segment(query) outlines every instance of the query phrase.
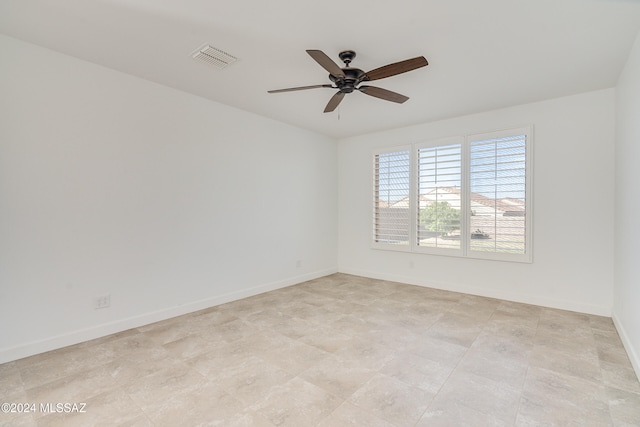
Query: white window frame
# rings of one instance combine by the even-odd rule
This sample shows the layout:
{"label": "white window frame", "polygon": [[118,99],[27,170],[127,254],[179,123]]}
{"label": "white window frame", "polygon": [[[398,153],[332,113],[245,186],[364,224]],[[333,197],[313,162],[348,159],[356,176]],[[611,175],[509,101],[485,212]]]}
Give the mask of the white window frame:
{"label": "white window frame", "polygon": [[[395,245],[386,243],[376,242],[376,212],[374,208],[372,219],[372,248],[377,249],[478,259],[529,263],[533,262],[533,147],[533,126],[529,125],[516,128],[435,139],[399,146],[377,149],[373,153],[373,198],[374,207],[376,203],[375,197],[376,191],[375,160],[377,155],[409,150],[410,154],[409,224],[407,232],[409,233],[409,245]],[[525,151],[525,242],[524,253],[516,254],[472,250],[471,245],[470,227],[471,219],[470,186],[470,149],[472,142],[512,136],[525,135],[526,140]],[[461,243],[459,249],[425,247],[418,244],[419,202],[418,150],[425,148],[444,146],[460,143],[462,147],[462,160],[461,181],[462,193],[460,227]]]}

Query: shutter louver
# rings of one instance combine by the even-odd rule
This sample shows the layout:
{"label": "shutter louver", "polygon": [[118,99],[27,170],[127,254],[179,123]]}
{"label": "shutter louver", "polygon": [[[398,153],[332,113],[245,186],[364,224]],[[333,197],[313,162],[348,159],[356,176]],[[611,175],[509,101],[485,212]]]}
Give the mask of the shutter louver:
{"label": "shutter louver", "polygon": [[409,238],[410,230],[410,152],[406,150],[376,154],[375,158],[374,209],[374,242],[397,245],[408,245],[410,242]]}
{"label": "shutter louver", "polygon": [[422,247],[460,249],[460,226],[462,193],[461,188],[462,156],[462,144],[457,144],[443,146],[420,148],[418,152],[418,210],[417,245]]}
{"label": "shutter louver", "polygon": [[470,151],[470,224],[470,251],[521,254],[526,252],[526,135],[511,136],[470,142]]}

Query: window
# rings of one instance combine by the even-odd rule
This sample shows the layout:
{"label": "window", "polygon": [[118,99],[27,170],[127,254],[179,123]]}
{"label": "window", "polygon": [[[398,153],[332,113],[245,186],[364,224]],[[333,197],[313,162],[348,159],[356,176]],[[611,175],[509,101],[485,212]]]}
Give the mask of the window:
{"label": "window", "polygon": [[374,212],[374,229],[375,243],[403,246],[408,246],[410,242],[409,236],[410,220],[409,210],[410,176],[410,149],[376,154],[374,158],[375,181]]}
{"label": "window", "polygon": [[398,250],[466,257],[531,262],[531,132],[531,128],[525,128],[432,141],[386,151],[379,151],[374,154],[374,247]]}
{"label": "window", "polygon": [[485,252],[519,254],[526,254],[527,228],[525,223],[526,203],[526,134],[483,139],[470,140],[470,156],[469,183],[471,215],[469,220],[471,233],[470,250],[474,252]]}
{"label": "window", "polygon": [[423,248],[439,248],[461,250],[461,244],[460,238],[462,195],[461,191],[462,173],[462,142],[457,142],[442,141],[440,146],[417,146],[418,168],[417,236],[416,245]]}

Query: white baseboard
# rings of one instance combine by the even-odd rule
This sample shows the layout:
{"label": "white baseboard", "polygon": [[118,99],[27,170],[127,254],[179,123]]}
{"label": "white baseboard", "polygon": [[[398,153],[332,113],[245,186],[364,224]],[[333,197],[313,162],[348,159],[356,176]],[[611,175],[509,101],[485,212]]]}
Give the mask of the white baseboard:
{"label": "white baseboard", "polygon": [[612,319],[620,337],[624,347],[627,353],[631,363],[634,369],[639,381],[640,381],[640,356],[638,352],[639,349],[636,349],[631,341],[627,332],[623,324],[614,311],[612,315]]}
{"label": "white baseboard", "polygon": [[531,295],[481,289],[462,284],[449,282],[437,282],[425,280],[417,280],[414,278],[398,275],[353,269],[344,269],[340,268],[339,272],[383,280],[391,281],[461,293],[499,299],[516,302],[583,313],[609,317],[611,317],[611,307],[580,303]]}
{"label": "white baseboard", "polygon": [[186,314],[270,291],[279,289],[335,273],[338,269],[327,269],[297,276],[287,279],[264,284],[250,288],[228,293],[185,304],[106,323],[93,327],[80,329],[41,340],[30,342],[13,347],[0,349],[0,364],[91,340],[174,317]]}

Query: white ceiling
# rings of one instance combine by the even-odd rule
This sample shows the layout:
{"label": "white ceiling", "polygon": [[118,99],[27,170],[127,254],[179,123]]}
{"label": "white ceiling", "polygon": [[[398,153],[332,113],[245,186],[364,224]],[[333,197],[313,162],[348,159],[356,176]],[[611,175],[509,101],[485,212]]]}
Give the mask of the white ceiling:
{"label": "white ceiling", "polygon": [[[344,137],[614,86],[640,27],[640,0],[341,0],[55,0],[0,0],[0,33],[219,102],[334,137]],[[325,88],[268,95],[266,90],[329,83],[327,72],[305,53],[305,49],[320,49],[340,64],[337,53],[348,48],[358,52],[352,66],[366,70],[424,54],[430,63],[429,67],[370,83],[411,97],[405,104],[394,104],[358,93],[348,94],[335,113],[322,113],[334,90]],[[240,58],[223,71],[193,60],[190,54],[207,43]]]}

